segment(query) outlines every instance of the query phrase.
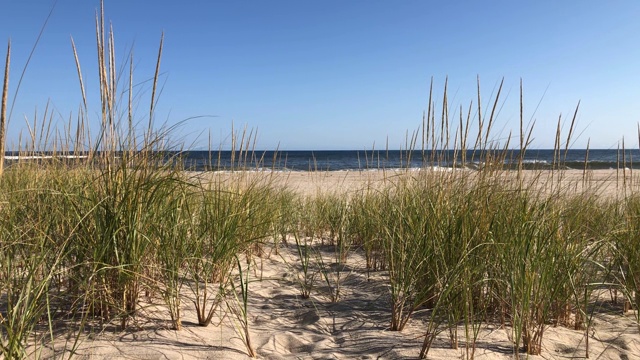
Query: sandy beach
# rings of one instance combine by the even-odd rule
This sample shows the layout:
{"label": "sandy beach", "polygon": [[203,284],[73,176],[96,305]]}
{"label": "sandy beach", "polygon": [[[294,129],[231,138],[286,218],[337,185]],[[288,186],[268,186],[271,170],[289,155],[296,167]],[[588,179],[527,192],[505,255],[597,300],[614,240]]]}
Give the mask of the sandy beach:
{"label": "sandy beach", "polygon": [[[298,288],[299,266],[295,244],[289,241],[254,259],[250,266],[248,306],[249,332],[259,359],[414,359],[418,357],[425,331],[425,319],[422,315],[430,309],[417,310],[403,332],[390,331],[389,288],[386,271],[367,271],[363,250],[354,248],[344,265],[340,300],[332,302],[320,280],[308,299],[301,298]],[[193,304],[193,295],[183,287],[182,294],[183,328],[179,331],[171,330],[167,312],[160,297],[153,294],[141,298],[139,311],[128,328],[122,332],[115,323],[89,326],[81,336],[73,359],[249,359],[238,330],[226,308],[216,311],[211,326],[198,326]],[[624,298],[610,288],[602,287],[592,291],[593,318],[588,332],[551,324],[545,329],[541,355],[527,357],[533,359],[573,359],[586,357],[605,360],[622,359],[640,359],[640,333],[632,311],[623,313]],[[337,172],[286,172],[270,174],[273,181],[300,194],[312,196],[324,192],[348,193],[379,186],[407,173],[375,171]],[[473,352],[474,359],[501,359],[526,358],[525,353],[513,354],[513,334],[510,327],[483,323],[479,329],[475,351],[464,340],[465,327],[461,324],[457,329],[459,342],[456,349],[451,347],[449,331],[443,331],[438,334],[429,353],[429,359],[452,359],[469,358]],[[588,189],[609,197],[622,196],[622,179],[613,171],[598,171],[590,173],[585,183],[581,171],[563,173],[564,184],[577,189]],[[71,349],[74,340],[65,340],[63,335],[39,355],[51,359],[64,348]],[[325,249],[320,255],[330,263],[331,253]],[[261,172],[251,176],[265,176]],[[541,174],[527,173],[529,177]],[[587,336],[589,349],[586,353]]]}
{"label": "sandy beach", "polygon": [[[344,299],[336,303],[323,296],[313,295],[308,299],[302,299],[296,288],[295,276],[290,266],[295,261],[293,248],[284,246],[279,255],[271,254],[258,262],[250,285],[249,313],[251,318],[250,329],[253,342],[259,359],[417,359],[424,334],[424,325],[418,313],[403,332],[389,331],[388,289],[382,273],[366,274],[361,254],[353,254],[349,260],[350,271],[344,283]],[[142,310],[131,330],[119,331],[114,326],[92,329],[95,334],[82,342],[75,358],[84,359],[249,359],[230,319],[215,317],[211,326],[198,327],[192,304],[185,300],[183,329],[179,331],[169,330],[166,311],[162,311],[161,299],[152,299],[142,304]],[[608,290],[598,292],[601,299],[601,312],[596,315],[589,335],[590,359],[640,359],[640,334],[631,314],[622,315],[622,298],[618,299],[617,305],[612,304]],[[542,355],[528,357],[532,359],[566,359],[585,358],[585,332],[550,325],[545,334]],[[513,359],[510,329],[489,325],[483,327],[479,335],[475,359]],[[458,349],[451,349],[446,332],[440,334],[429,353],[429,359],[464,359],[467,351],[462,336],[464,328],[460,327],[461,340]]]}
{"label": "sandy beach", "polygon": [[[241,173],[241,177],[263,177],[275,184],[284,187],[304,196],[312,196],[324,193],[350,193],[370,189],[378,189],[387,184],[394,183],[398,178],[416,176],[422,172],[415,169],[392,169],[390,170],[334,171],[275,171]],[[609,197],[621,197],[638,186],[638,175],[627,169],[626,171],[621,170],[591,170],[584,172],[580,170],[550,171],[530,171],[526,170],[522,172],[525,184],[532,184],[537,189],[545,191],[558,186],[571,192],[590,191],[600,196]],[[192,176],[202,177],[205,181],[212,176],[227,178],[233,178],[233,173],[205,173],[191,173]],[[507,171],[500,174],[505,181],[514,183],[517,179],[517,173],[513,171]],[[455,170],[468,172],[472,176],[477,172],[470,170]],[[451,171],[451,169],[439,168],[434,171]]]}

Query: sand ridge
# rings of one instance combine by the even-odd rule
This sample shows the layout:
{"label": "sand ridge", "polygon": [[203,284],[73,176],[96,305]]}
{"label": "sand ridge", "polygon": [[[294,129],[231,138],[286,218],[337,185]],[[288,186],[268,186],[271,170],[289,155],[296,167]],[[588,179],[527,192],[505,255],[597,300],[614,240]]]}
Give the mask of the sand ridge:
{"label": "sand ridge", "polygon": [[[418,356],[426,327],[418,312],[403,332],[388,331],[390,318],[388,286],[384,278],[384,272],[366,273],[363,255],[357,251],[348,256],[341,300],[332,303],[327,295],[328,290],[318,278],[317,287],[308,299],[303,299],[298,292],[296,254],[293,244],[281,246],[279,255],[272,254],[255,260],[250,285],[249,306],[251,338],[259,358],[272,360],[299,359],[414,359]],[[145,302],[132,330],[122,331],[108,326],[89,338],[83,340],[74,358],[83,359],[249,359],[229,317],[220,318],[221,312],[217,312],[212,324],[207,327],[198,326],[192,304],[188,300],[192,295],[183,288],[183,329],[179,331],[169,330],[168,316],[158,298]],[[599,312],[594,319],[589,342],[591,359],[640,359],[640,334],[631,314],[622,315],[622,301],[618,298],[618,306],[611,303],[608,291],[602,290],[602,306],[609,307],[607,311]],[[585,354],[585,332],[561,327],[549,326],[544,335],[542,356],[529,356],[533,359],[560,359],[583,358]],[[477,342],[476,359],[513,359],[512,336],[509,328],[483,324]],[[452,350],[446,330],[438,335],[429,354],[430,359],[465,358],[464,327],[458,326],[459,348]]]}
{"label": "sand ridge", "polygon": [[[248,308],[251,339],[260,359],[416,359],[419,353],[426,327],[420,309],[402,332],[389,331],[390,316],[388,283],[384,271],[367,272],[362,249],[352,249],[342,269],[340,300],[332,303],[327,284],[318,276],[309,299],[301,298],[299,290],[300,265],[294,243],[290,241],[260,257],[255,257],[251,263]],[[141,310],[130,329],[123,331],[110,324],[86,329],[73,358],[82,359],[249,359],[229,313],[218,310],[212,324],[207,327],[198,326],[192,302],[193,294],[184,285],[182,306],[183,329],[179,331],[170,330],[168,313],[158,297],[142,298]],[[621,293],[614,301],[608,288],[594,292],[596,311],[589,337],[590,357],[597,359],[640,359],[640,329],[631,312],[623,315]],[[404,173],[375,171],[345,172],[285,172],[274,174],[274,181],[302,194],[313,195],[319,192],[343,191],[350,192],[383,185]],[[550,325],[545,332],[542,355],[528,357],[532,359],[560,359],[581,358],[585,357],[585,332]],[[482,324],[474,354],[476,359],[514,359],[511,328]],[[620,196],[621,187],[614,171],[592,171],[588,182],[582,182],[582,171],[573,171],[564,174],[567,186],[590,188],[605,196]],[[439,333],[429,353],[429,359],[466,358],[469,350],[464,341],[464,328],[461,324],[458,328],[459,347],[451,349],[447,330]],[[62,337],[40,355],[51,359],[64,348],[70,348],[73,341],[65,343]],[[331,263],[332,252],[329,246],[321,253],[327,263]]]}

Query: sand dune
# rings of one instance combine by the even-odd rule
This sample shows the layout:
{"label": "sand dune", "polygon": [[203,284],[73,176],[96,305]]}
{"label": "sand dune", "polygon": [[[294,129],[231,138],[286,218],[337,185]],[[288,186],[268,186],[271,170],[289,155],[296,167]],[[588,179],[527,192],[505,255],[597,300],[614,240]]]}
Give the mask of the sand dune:
{"label": "sand dune", "polygon": [[[282,246],[279,255],[272,254],[256,261],[250,285],[249,309],[251,339],[260,359],[417,359],[422,342],[425,327],[421,313],[417,313],[403,332],[388,331],[390,317],[388,291],[383,272],[366,273],[362,253],[356,251],[349,256],[344,276],[340,301],[330,302],[327,289],[318,278],[310,299],[301,299],[296,278],[297,271],[294,246]],[[188,291],[183,290],[185,299],[183,303],[184,327],[181,331],[169,330],[168,315],[157,298],[142,304],[143,309],[131,329],[121,333],[115,326],[94,330],[97,334],[83,339],[75,358],[82,359],[248,359],[246,351],[235,330],[230,318],[217,315],[208,327],[198,327]],[[621,298],[614,306],[607,290],[603,290],[589,337],[590,357],[594,359],[640,359],[640,335],[631,313],[623,315]],[[560,359],[583,358],[585,354],[585,332],[550,326],[545,332],[542,355],[529,357],[533,359]],[[495,325],[483,325],[477,340],[476,359],[509,359],[514,358],[510,327],[500,328]],[[429,354],[430,359],[465,358],[464,328],[459,326],[459,349],[451,349],[447,331],[438,335]]]}
{"label": "sand dune", "polygon": [[[331,301],[327,284],[318,275],[309,299],[302,299],[299,290],[300,267],[294,244],[282,244],[277,255],[274,250],[260,258],[255,258],[251,270],[248,307],[251,340],[260,359],[414,359],[418,356],[424,335],[427,309],[418,310],[403,332],[390,331],[389,291],[384,272],[367,272],[363,252],[354,248],[341,270],[340,297],[335,303]],[[143,298],[140,311],[129,330],[121,331],[114,325],[88,328],[82,336],[74,358],[83,359],[247,359],[247,353],[231,318],[221,311],[217,312],[212,324],[207,327],[198,326],[191,299],[193,295],[185,285],[183,289],[183,329],[179,331],[170,330],[169,317],[159,297]],[[589,356],[593,359],[640,359],[640,333],[631,311],[624,315],[621,294],[615,300],[607,288],[594,292],[592,305],[595,310],[589,335]],[[294,172],[276,174],[276,180],[299,192],[311,195],[318,191],[352,191],[390,181],[395,174],[378,172],[348,172],[314,173]],[[533,359],[572,359],[585,357],[586,340],[585,332],[549,325],[544,335],[542,356],[529,356]],[[514,359],[511,328],[483,324],[479,333],[474,354],[476,359]],[[464,336],[465,329],[461,324],[458,328],[458,349],[451,349],[448,331],[440,332],[429,353],[430,359],[446,359],[465,358],[469,355]],[[620,187],[613,172],[593,172],[588,186],[607,196],[618,196]],[[61,337],[54,342],[55,351],[46,350],[43,355],[48,358],[73,345]],[[566,174],[569,186],[583,177],[581,171]],[[329,250],[323,254],[325,262],[331,263],[331,254]]]}

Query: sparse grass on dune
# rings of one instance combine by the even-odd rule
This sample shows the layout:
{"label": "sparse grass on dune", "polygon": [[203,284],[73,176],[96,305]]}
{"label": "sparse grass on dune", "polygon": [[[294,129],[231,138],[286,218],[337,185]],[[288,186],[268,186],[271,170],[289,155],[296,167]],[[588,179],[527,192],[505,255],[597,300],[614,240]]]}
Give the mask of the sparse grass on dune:
{"label": "sparse grass on dune", "polygon": [[[632,308],[637,309],[640,304],[640,198],[640,194],[635,193],[624,199],[622,203],[622,223],[617,231],[613,236],[613,256],[616,276],[621,285],[627,301],[626,308]],[[640,312],[636,312],[636,319],[640,325]]]}
{"label": "sparse grass on dune", "polygon": [[[142,299],[160,299],[168,329],[182,330],[185,307],[195,311],[197,326],[210,326],[214,317],[231,323],[250,356],[258,356],[251,339],[251,283],[262,280],[260,263],[285,245],[295,247],[295,262],[288,264],[296,273],[296,289],[305,301],[339,303],[350,296],[343,288],[355,266],[349,259],[356,251],[364,254],[363,270],[380,274],[388,284],[388,330],[401,332],[415,319],[423,328],[422,348],[415,355],[425,358],[441,333],[453,349],[463,345],[465,358],[474,358],[480,329],[491,324],[509,329],[513,353],[542,354],[545,330],[552,326],[566,326],[585,332],[587,339],[594,308],[590,303],[593,289],[608,288],[621,291],[639,323],[640,289],[640,194],[624,173],[623,196],[598,197],[598,186],[585,186],[589,171],[575,181],[564,178],[562,155],[570,142],[573,120],[566,141],[556,134],[557,163],[551,172],[508,170],[503,165],[510,145],[491,142],[500,90],[492,100],[488,118],[478,115],[479,126],[472,159],[460,158],[452,170],[434,167],[450,160],[439,149],[455,148],[463,155],[474,137],[469,133],[471,114],[453,123],[445,110],[437,121],[432,97],[421,129],[407,139],[406,160],[430,147],[432,158],[424,158],[424,170],[385,172],[380,183],[363,182],[363,187],[346,192],[339,189],[302,194],[277,181],[273,172],[248,173],[240,170],[259,166],[260,157],[253,154],[254,132],[233,134],[233,150],[239,154],[228,173],[203,176],[184,170],[179,156],[168,159],[163,151],[182,147],[169,147],[171,129],[157,129],[153,123],[156,86],[162,48],[161,41],[147,119],[142,123],[134,122],[131,70],[124,90],[130,97],[121,104],[117,69],[132,69],[131,60],[122,67],[115,66],[113,33],[105,33],[101,15],[96,21],[100,76],[100,128],[91,135],[80,64],[77,60],[84,106],[74,129],[59,138],[46,121],[33,125],[23,155],[33,155],[54,145],[53,159],[39,162],[19,161],[0,171],[0,352],[5,359],[53,356],[70,358],[94,327],[132,330],[145,314]],[[528,148],[530,131],[520,123],[520,152]],[[0,125],[4,131],[7,85],[5,74]],[[67,160],[70,149],[86,150],[87,158]],[[466,165],[473,159],[482,165],[471,171]],[[442,107],[447,106],[446,84]]]}

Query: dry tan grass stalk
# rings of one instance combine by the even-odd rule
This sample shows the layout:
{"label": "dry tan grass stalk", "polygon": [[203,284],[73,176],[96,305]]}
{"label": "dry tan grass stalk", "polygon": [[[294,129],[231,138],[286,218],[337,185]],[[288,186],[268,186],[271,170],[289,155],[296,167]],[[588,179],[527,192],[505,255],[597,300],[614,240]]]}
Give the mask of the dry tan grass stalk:
{"label": "dry tan grass stalk", "polygon": [[96,13],[96,38],[98,61],[98,68],[100,88],[101,104],[103,128],[105,124],[107,116],[107,104],[108,102],[106,98],[106,76],[104,62],[104,30],[103,26],[104,18],[104,11],[103,2],[101,1],[100,13]]}
{"label": "dry tan grass stalk", "polygon": [[565,150],[564,159],[566,162],[566,158],[570,144],[570,140],[571,140],[575,127],[577,116],[579,109],[580,103],[579,101],[574,112],[567,137],[565,146]]}
{"label": "dry tan grass stalk", "polygon": [[[447,95],[448,83],[448,76],[445,79],[443,99],[441,119],[440,130],[440,146],[442,147],[445,143],[444,139],[446,134],[447,144],[449,139],[448,124],[448,111],[447,113],[448,105]],[[447,145],[442,148],[447,149]]]}
{"label": "dry tan grass stalk", "polygon": [[623,192],[626,198],[627,189],[626,184],[626,177],[627,179],[626,170],[627,163],[626,156],[625,140],[623,136],[622,141],[622,161],[623,181]]}
{"label": "dry tan grass stalk", "polygon": [[432,109],[433,84],[433,77],[432,77],[430,82],[428,104],[428,108],[427,112],[426,119],[423,119],[423,129],[427,128],[426,129],[425,132],[423,136],[424,140],[422,141],[426,144],[429,140],[430,128],[430,121]]}
{"label": "dry tan grass stalk", "polygon": [[133,152],[137,147],[135,139],[133,127],[133,94],[132,96],[133,90],[133,49],[130,55],[129,83],[128,106],[127,115],[128,113],[128,132],[129,138],[128,142],[128,146]]}
{"label": "dry tan grass stalk", "polygon": [[[34,143],[35,145],[35,133],[37,114],[37,109],[33,118],[33,120],[34,124],[32,128],[30,125],[28,119],[25,114],[24,118],[26,126],[27,126],[27,130],[29,134],[29,138],[31,139],[31,148],[32,150]],[[22,149],[22,141],[20,138],[18,149]],[[22,138],[22,130],[20,134]]]}
{"label": "dry tan grass stalk", "polygon": [[78,77],[80,83],[80,87],[82,95],[83,103],[85,111],[87,109],[87,105],[85,88],[82,75],[79,59],[77,53],[76,47],[74,42],[73,37],[71,37],[71,41],[72,49],[75,60]]}
{"label": "dry tan grass stalk", "polygon": [[582,180],[583,182],[583,188],[585,188],[587,183],[588,183],[588,174],[587,172],[588,168],[588,164],[590,145],[590,139],[587,140],[587,141],[585,157],[584,164]]}
{"label": "dry tan grass stalk", "polygon": [[524,132],[523,117],[524,113],[523,104],[523,82],[521,77],[520,82],[520,116],[519,120],[520,130],[520,149],[518,165],[518,172],[517,176],[519,181],[521,180],[522,176],[524,153]]}
{"label": "dry tan grass stalk", "polygon": [[150,104],[149,121],[149,133],[151,133],[153,121],[153,115],[155,103],[155,98],[158,80],[162,54],[164,37],[164,31],[161,36],[157,60],[154,77],[153,82],[151,98]]}
{"label": "dry tan grass stalk", "polygon": [[11,43],[10,39],[8,42],[6,59],[5,66],[3,85],[2,99],[1,103],[0,112],[0,176],[2,175],[4,168],[4,157],[6,137],[6,121],[7,123],[6,109],[8,93],[9,74],[10,64]]}
{"label": "dry tan grass stalk", "polygon": [[503,78],[500,83],[491,112],[485,134],[484,138],[484,144],[482,148],[485,151],[490,148],[488,146],[488,142],[490,138],[491,129],[495,119],[497,106],[499,101],[504,82],[504,78]]}
{"label": "dry tan grass stalk", "polygon": [[481,108],[481,99],[480,82],[480,78],[478,74],[477,79],[477,99],[478,121],[478,132],[475,144],[474,145],[474,152],[472,156],[472,161],[473,161],[476,149],[480,148],[480,147],[482,143],[482,129],[484,128],[483,124]]}
{"label": "dry tan grass stalk", "polygon": [[[49,106],[49,102],[47,102],[47,107],[46,105],[45,111],[43,115],[43,119],[41,129],[41,133],[40,138],[41,140],[44,136],[44,143],[42,144],[45,149],[46,149],[48,144],[49,144],[49,138],[51,135],[51,129],[53,125],[54,121],[53,120],[53,110],[50,114],[48,111]],[[49,114],[48,117],[48,121],[47,118],[47,114]],[[45,128],[45,123],[46,125],[46,131]]]}
{"label": "dry tan grass stalk", "polygon": [[[471,121],[471,113],[473,106],[473,101],[471,101],[469,105],[469,109],[468,110],[464,128],[464,131],[461,130],[460,137],[461,135],[461,157],[462,167],[466,167],[467,140],[468,141],[469,128]],[[460,125],[462,130],[462,116]]]}

